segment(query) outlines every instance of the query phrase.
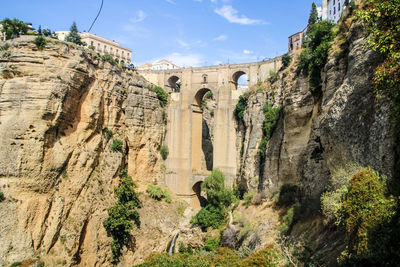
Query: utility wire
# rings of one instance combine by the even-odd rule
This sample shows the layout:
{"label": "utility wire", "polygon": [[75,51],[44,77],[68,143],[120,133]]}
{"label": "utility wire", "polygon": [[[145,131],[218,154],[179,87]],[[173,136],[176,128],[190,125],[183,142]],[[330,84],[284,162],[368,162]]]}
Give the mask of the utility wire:
{"label": "utility wire", "polygon": [[102,10],[104,0],[102,0],[102,2],[100,8],[96,17],[90,27],[88,31],[89,32],[90,32],[93,26],[100,14]]}

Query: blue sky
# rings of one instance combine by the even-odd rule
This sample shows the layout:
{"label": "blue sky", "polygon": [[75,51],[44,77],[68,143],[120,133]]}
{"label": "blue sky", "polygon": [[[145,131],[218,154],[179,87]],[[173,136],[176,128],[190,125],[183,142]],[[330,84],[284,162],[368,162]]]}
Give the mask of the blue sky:
{"label": "blue sky", "polygon": [[[132,49],[133,63],[138,65],[164,58],[168,59],[183,67],[252,62],[284,54],[287,50],[288,36],[301,30],[306,26],[313,0],[153,0],[105,0],[102,12],[91,32],[118,42],[123,46]],[[31,22],[36,29],[40,23],[45,28],[49,28],[54,31],[61,30],[68,30],[74,20],[80,31],[88,30],[100,7],[101,0],[63,0],[59,1],[49,0],[2,0],[0,19],[8,18],[17,18],[26,22]],[[320,5],[322,0],[317,0],[315,4]]]}

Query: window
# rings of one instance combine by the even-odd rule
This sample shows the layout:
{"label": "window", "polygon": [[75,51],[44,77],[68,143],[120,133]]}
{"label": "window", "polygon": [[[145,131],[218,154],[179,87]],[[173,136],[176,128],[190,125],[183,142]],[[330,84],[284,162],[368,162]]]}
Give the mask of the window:
{"label": "window", "polygon": [[104,47],[103,52],[106,52],[107,46],[105,44]]}
{"label": "window", "polygon": [[336,13],[336,7],[334,7],[334,16]]}
{"label": "window", "polygon": [[94,46],[94,42],[92,40],[91,42],[91,46]]}
{"label": "window", "polygon": [[111,46],[110,50],[110,54],[113,54],[113,48]]}
{"label": "window", "polygon": [[100,50],[100,43],[97,44],[97,49]]}
{"label": "window", "polygon": [[340,1],[338,4],[338,11],[340,11],[341,6],[340,5]]}

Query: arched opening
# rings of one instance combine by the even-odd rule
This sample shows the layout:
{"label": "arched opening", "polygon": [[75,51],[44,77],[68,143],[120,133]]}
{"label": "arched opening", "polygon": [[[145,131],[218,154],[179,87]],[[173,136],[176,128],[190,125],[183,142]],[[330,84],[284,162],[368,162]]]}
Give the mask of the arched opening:
{"label": "arched opening", "polygon": [[213,169],[213,140],[214,118],[214,111],[216,107],[216,103],[212,91],[206,88],[203,88],[198,91],[194,97],[194,100],[192,106],[192,171],[196,174],[203,174]]}
{"label": "arched opening", "polygon": [[248,76],[245,72],[241,71],[237,71],[233,76],[232,79],[235,85],[237,91],[238,90],[247,90],[248,88],[248,80],[249,82]]}
{"label": "arched opening", "polygon": [[207,74],[203,74],[202,77],[202,83],[204,84],[208,83],[208,75]]}
{"label": "arched opening", "polygon": [[202,193],[201,186],[203,182],[202,181],[198,181],[200,182],[195,183],[192,188],[193,192],[196,194],[197,200],[200,206],[201,207],[205,207],[207,204],[207,200],[203,194],[202,196]]}
{"label": "arched opening", "polygon": [[171,89],[172,93],[173,92],[179,93],[180,92],[181,84],[180,78],[176,76],[173,76],[168,79],[168,85]]}

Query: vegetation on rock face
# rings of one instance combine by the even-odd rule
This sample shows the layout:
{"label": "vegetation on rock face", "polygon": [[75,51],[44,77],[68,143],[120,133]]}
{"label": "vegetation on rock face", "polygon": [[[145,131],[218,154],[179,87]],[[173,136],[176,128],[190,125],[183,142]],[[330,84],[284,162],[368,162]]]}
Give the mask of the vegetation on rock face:
{"label": "vegetation on rock face", "polygon": [[400,229],[394,230],[397,223],[395,218],[396,210],[396,199],[392,196],[388,195],[386,182],[371,168],[362,168],[353,175],[337,189],[323,194],[321,198],[323,212],[329,221],[333,221],[337,225],[341,225],[345,226],[347,239],[347,249],[342,253],[341,262],[345,264],[355,265],[362,262],[367,263],[375,263],[389,262],[395,257],[393,252],[397,253],[397,257],[400,257],[398,250],[398,242],[393,240],[393,236],[400,237]]}
{"label": "vegetation on rock face", "polygon": [[77,22],[73,22],[72,26],[71,24],[70,32],[66,35],[65,40],[67,42],[72,42],[78,45],[83,45],[83,42],[81,40],[81,36],[79,34],[78,29],[76,23]]}
{"label": "vegetation on rock face", "polygon": [[102,60],[110,63],[110,64],[115,66],[116,64],[117,66],[117,63],[112,56],[108,54],[103,54],[105,55],[101,55]]}
{"label": "vegetation on rock face", "polygon": [[5,35],[5,39],[7,40],[18,37],[22,34],[27,34],[28,28],[27,24],[19,20],[14,18],[13,20],[7,18],[2,21],[2,27],[1,31],[6,34]]}
{"label": "vegetation on rock face", "polygon": [[147,187],[146,191],[149,195],[152,198],[159,201],[163,199],[165,199],[166,202],[169,203],[171,202],[171,196],[167,189],[165,189],[158,185],[149,184]]}
{"label": "vegetation on rock face", "polygon": [[118,139],[114,139],[111,147],[111,151],[114,152],[121,152],[122,150],[123,143],[122,140]]}
{"label": "vegetation on rock face", "polygon": [[249,99],[249,94],[244,94],[240,96],[239,95],[239,100],[234,110],[234,114],[235,118],[239,123],[239,121],[243,122],[244,114],[245,111],[247,107],[248,97]]}
{"label": "vegetation on rock face", "polygon": [[164,107],[167,105],[168,99],[168,93],[164,91],[161,87],[157,86],[150,86],[147,88],[151,91],[155,92],[159,101],[161,106]]}
{"label": "vegetation on rock face", "polygon": [[0,202],[4,201],[5,199],[3,192],[0,192]]}
{"label": "vegetation on rock face", "polygon": [[211,176],[208,176],[202,184],[202,190],[204,190],[207,196],[207,203],[206,207],[204,207],[192,218],[191,223],[198,225],[204,230],[206,230],[210,227],[217,228],[222,224],[226,217],[229,206],[237,200],[232,190],[225,186],[224,182],[225,178],[224,174],[216,169],[212,171]]}
{"label": "vegetation on rock face", "polygon": [[292,57],[287,53],[283,55],[282,58],[282,66],[280,70],[282,71],[283,70],[287,68],[290,64],[292,60]]}
{"label": "vegetation on rock face", "polygon": [[268,245],[268,246],[244,258],[243,259],[232,250],[228,248],[221,248],[217,251],[204,253],[200,250],[200,252],[169,255],[165,253],[161,254],[153,254],[146,259],[144,263],[136,266],[145,267],[209,267],[213,266],[226,267],[238,267],[261,266],[271,267],[274,266],[283,266],[285,261],[284,257],[277,246],[273,245]]}
{"label": "vegetation on rock face", "polygon": [[309,85],[310,91],[314,94],[319,94],[322,88],[322,83],[321,72],[327,62],[328,57],[328,53],[335,35],[333,30],[334,24],[330,21],[326,20],[321,22],[316,23],[309,27],[304,43],[304,48],[300,56],[300,60],[298,64],[297,72],[298,74],[302,73],[309,76]]}
{"label": "vegetation on rock face", "polygon": [[269,75],[268,81],[272,84],[276,82],[277,80],[278,82],[279,76],[278,72],[274,71],[275,70],[270,70]]}
{"label": "vegetation on rock face", "polygon": [[160,149],[160,153],[163,160],[166,160],[169,154],[169,151],[167,146],[166,145],[162,145]]}
{"label": "vegetation on rock face", "polygon": [[136,209],[141,208],[141,204],[135,191],[136,186],[129,175],[127,173],[127,169],[124,169],[120,175],[120,179],[119,186],[114,188],[114,192],[118,202],[108,210],[109,217],[103,222],[103,226],[106,228],[107,234],[113,238],[111,245],[111,249],[114,262],[118,262],[121,255],[122,255],[121,251],[123,247],[132,245],[132,237],[130,233],[133,228],[132,220],[139,229],[140,227],[140,221],[139,214]]}
{"label": "vegetation on rock face", "polygon": [[105,136],[106,140],[110,140],[113,136],[113,135],[112,131],[107,128],[105,130]]}
{"label": "vegetation on rock face", "polygon": [[258,149],[258,151],[263,159],[265,156],[266,150],[268,142],[270,139],[276,126],[277,121],[279,117],[280,108],[274,108],[268,103],[266,103],[263,108],[264,115],[265,117],[263,125],[263,138],[260,143]]}
{"label": "vegetation on rock face", "polygon": [[37,36],[34,40],[35,45],[37,46],[38,50],[43,50],[47,42],[46,38],[40,35],[41,36]]}
{"label": "vegetation on rock face", "polygon": [[[369,0],[364,8],[359,14],[367,29],[368,35],[368,44],[372,49],[380,54],[383,62],[379,65],[375,72],[374,81],[378,94],[389,96],[393,103],[392,116],[394,120],[397,142],[396,151],[398,160],[400,153],[400,68],[400,2],[397,0]],[[396,164],[396,176],[399,177],[399,173],[400,159]],[[400,194],[400,184],[395,184],[397,194]]]}

